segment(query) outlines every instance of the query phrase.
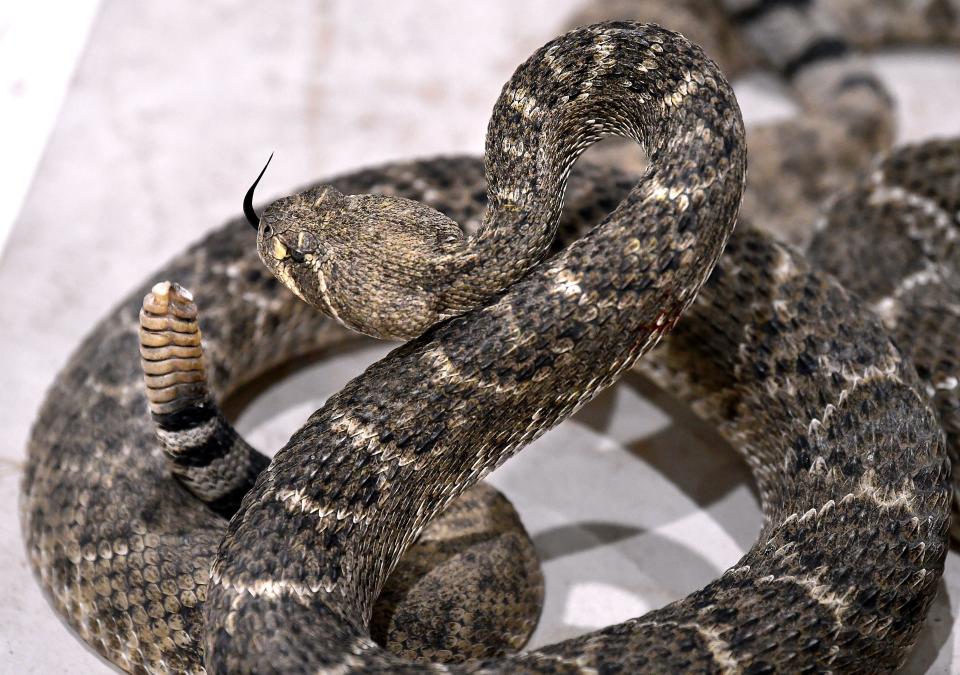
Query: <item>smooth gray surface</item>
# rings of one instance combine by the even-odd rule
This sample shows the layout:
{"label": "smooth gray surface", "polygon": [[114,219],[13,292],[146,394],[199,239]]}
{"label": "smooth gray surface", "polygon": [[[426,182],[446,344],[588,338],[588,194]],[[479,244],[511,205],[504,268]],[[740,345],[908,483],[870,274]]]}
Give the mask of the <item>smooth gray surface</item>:
{"label": "smooth gray surface", "polygon": [[[177,1],[143,3],[105,2],[19,220],[0,259],[0,317],[4,381],[0,404],[0,672],[110,672],[62,625],[44,599],[26,563],[17,515],[17,496],[28,429],[49,382],[88,329],[152,269],[239,210],[241,196],[271,150],[278,153],[258,193],[268,198],[317,177],[394,158],[481,150],[489,109],[513,68],[541,44],[560,32],[579,0],[396,3],[383,0],[238,4]],[[533,643],[544,644],[641,613],[683,595],[718,575],[750,545],[761,523],[745,469],[734,454],[682,412],[645,402],[630,380],[607,393],[497,471],[492,480],[517,503],[545,561],[548,603]],[[957,55],[897,54],[879,60],[903,106],[902,138],[914,140],[936,133],[960,133],[960,59]],[[262,396],[241,418],[241,426],[259,446],[273,452],[326,396],[383,351],[376,345],[296,376]],[[951,552],[942,590],[909,671],[949,672],[957,651],[952,629],[960,593],[960,556]],[[790,109],[762,94],[763,80],[737,88],[748,122]]]}

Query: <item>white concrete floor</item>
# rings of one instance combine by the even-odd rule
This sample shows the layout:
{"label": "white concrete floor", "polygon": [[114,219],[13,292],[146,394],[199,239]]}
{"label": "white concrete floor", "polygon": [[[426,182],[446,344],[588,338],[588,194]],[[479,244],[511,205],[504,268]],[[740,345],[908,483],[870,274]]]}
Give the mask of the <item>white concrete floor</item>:
{"label": "white concrete floor", "polygon": [[[0,143],[7,161],[0,165],[0,185],[4,185],[4,198],[0,203],[0,251],[17,215],[58,114],[99,5],[99,0],[76,0],[69,3],[58,3],[54,0],[5,0],[0,6],[0,107],[3,123],[0,127]],[[52,23],[49,18],[54,11],[59,19]]]}
{"label": "white concrete floor", "polygon": [[[110,672],[55,618],[25,563],[17,513],[17,494],[29,428],[47,385],[87,330],[151,270],[239,210],[241,197],[270,150],[278,153],[258,194],[269,197],[320,176],[391,159],[481,150],[489,109],[515,65],[561,29],[582,0],[398,3],[387,0],[263,3],[122,2],[104,1],[0,263],[0,348],[4,378],[0,406],[0,672]],[[492,478],[518,506],[545,562],[548,602],[533,644],[544,644],[632,616],[682,596],[718,575],[750,546],[761,522],[748,474],[735,455],[691,417],[628,379],[499,469]],[[904,53],[882,56],[877,62],[901,102],[901,138],[912,141],[936,134],[960,134],[960,54]],[[262,449],[277,449],[323,398],[383,351],[373,345],[342,360],[300,373],[265,394],[241,417],[240,426]],[[907,672],[945,673],[960,666],[954,623],[960,601],[960,555],[951,551],[943,584]],[[790,110],[763,92],[761,80],[737,87],[748,122]]]}

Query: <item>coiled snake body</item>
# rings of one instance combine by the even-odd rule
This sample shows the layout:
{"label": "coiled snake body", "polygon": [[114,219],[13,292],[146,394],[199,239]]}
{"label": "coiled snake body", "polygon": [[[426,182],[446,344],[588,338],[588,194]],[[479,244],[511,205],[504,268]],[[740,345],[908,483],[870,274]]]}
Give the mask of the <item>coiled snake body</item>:
{"label": "coiled snake body", "polygon": [[[257,248],[279,279],[304,298],[366,333],[407,336],[442,321],[365,371],[315,414],[266,468],[218,416],[213,400],[275,362],[346,339],[347,331],[278,288],[256,260],[249,232],[231,223],[157,274],[191,288],[204,308],[206,373],[194,367],[200,345],[191,297],[171,286],[145,287],[99,325],[54,383],[33,433],[23,499],[24,528],[33,563],[58,609],[94,648],[128,670],[288,671],[483,670],[635,672],[639,670],[886,670],[904,661],[942,572],[952,491],[940,427],[921,382],[872,314],[830,277],[811,269],[799,255],[748,228],[739,229],[698,297],[733,227],[746,167],[739,110],[719,70],[685,39],[663,29],[623,22],[575,30],[540,49],[509,81],[495,109],[487,146],[488,207],[476,234],[464,239],[440,214],[428,216],[397,196],[432,203],[460,222],[476,217],[480,167],[476,160],[435,160],[354,174],[280,202],[262,215]],[[431,656],[478,659],[444,665],[415,664],[374,643],[368,629],[376,598],[407,546],[461,492],[542,432],[564,419],[658,342],[689,306],[682,322],[643,365],[654,378],[679,392],[741,448],[758,481],[766,523],[756,543],[737,565],[700,591],[638,619],[530,653],[501,657],[501,648]],[[439,613],[442,645],[484,639],[484,617],[501,616],[522,635],[532,620],[499,607],[502,590],[537,581],[522,541],[499,531],[517,525],[496,497],[474,492],[493,515],[480,524],[460,514],[459,526],[498,533],[502,565],[466,585],[480,598],[452,597]],[[584,147],[607,132],[631,136],[646,148],[651,168],[634,188],[618,171],[591,169],[571,184],[572,199],[619,205],[597,228],[541,263],[556,230],[567,172]],[[390,629],[399,652],[415,650],[400,608]],[[395,271],[397,240],[413,252],[413,281]],[[393,196],[381,201],[341,196],[386,190]],[[137,356],[139,341],[147,364],[147,397]],[[145,412],[149,402],[166,449]],[[467,575],[456,561],[449,575]]]}

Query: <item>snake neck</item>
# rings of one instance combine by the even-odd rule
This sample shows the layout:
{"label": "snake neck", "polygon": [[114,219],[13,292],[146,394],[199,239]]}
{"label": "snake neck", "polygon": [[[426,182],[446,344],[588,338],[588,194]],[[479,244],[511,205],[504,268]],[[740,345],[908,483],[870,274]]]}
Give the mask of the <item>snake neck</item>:
{"label": "snake neck", "polygon": [[[444,316],[460,314],[478,306],[530,271],[547,254],[556,233],[568,177],[575,162],[588,147],[607,135],[623,136],[639,144],[650,160],[651,168],[632,194],[633,199],[669,205],[684,192],[687,179],[699,172],[709,181],[720,180],[737,186],[731,195],[741,194],[744,167],[725,162],[717,151],[727,154],[734,149],[724,125],[743,134],[738,108],[732,94],[717,85],[724,80],[714,64],[687,42],[679,49],[674,35],[656,27],[645,27],[642,41],[638,41],[637,24],[623,22],[582,29],[550,42],[519,67],[496,101],[487,132],[485,158],[488,203],[481,227],[460,251],[445,257],[437,267],[443,280],[440,303]],[[725,117],[705,113],[707,107],[730,111]],[[694,194],[673,202],[684,211]],[[729,170],[729,176],[718,176],[718,170]]]}

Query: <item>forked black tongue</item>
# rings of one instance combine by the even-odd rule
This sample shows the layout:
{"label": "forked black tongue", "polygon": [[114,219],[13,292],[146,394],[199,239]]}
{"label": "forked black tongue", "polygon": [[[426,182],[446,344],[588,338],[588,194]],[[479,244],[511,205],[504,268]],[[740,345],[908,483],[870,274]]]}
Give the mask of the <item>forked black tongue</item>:
{"label": "forked black tongue", "polygon": [[252,203],[255,190],[259,182],[263,176],[273,156],[272,152],[270,157],[258,176],[246,193],[243,202],[243,211],[248,221],[255,231],[259,231],[259,217],[255,211]]}

